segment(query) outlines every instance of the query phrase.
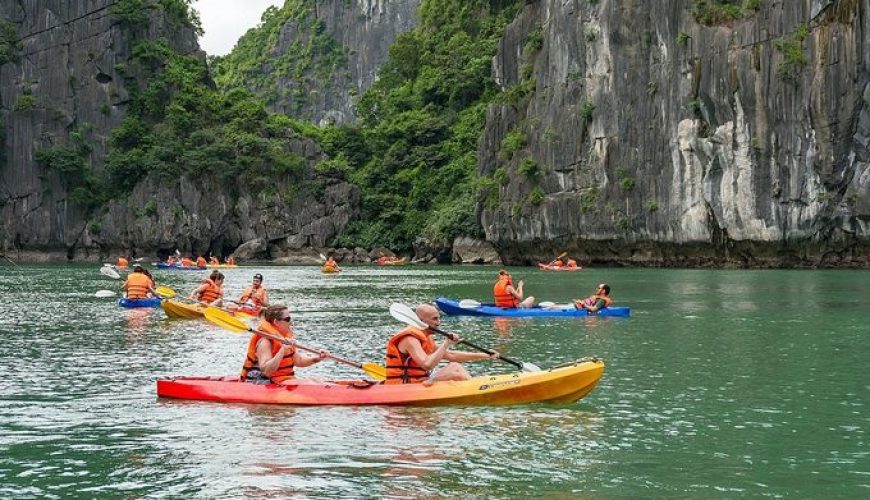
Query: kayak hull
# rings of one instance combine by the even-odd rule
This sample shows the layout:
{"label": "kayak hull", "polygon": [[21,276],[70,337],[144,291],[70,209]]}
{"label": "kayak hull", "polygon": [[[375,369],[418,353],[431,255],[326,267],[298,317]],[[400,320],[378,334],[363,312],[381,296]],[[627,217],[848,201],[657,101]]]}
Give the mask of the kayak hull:
{"label": "kayak hull", "polygon": [[159,307],[161,304],[161,299],[154,297],[153,298],[137,299],[133,299],[123,298],[119,299],[118,304],[119,306],[127,308],[150,308]]}
{"label": "kayak hull", "polygon": [[321,272],[325,274],[335,274],[341,271],[340,270],[340,269],[330,266],[321,266]]}
{"label": "kayak hull", "polygon": [[207,263],[206,268],[211,269],[218,269],[231,268],[235,268],[239,266],[237,265],[221,264],[208,264]]}
{"label": "kayak hull", "polygon": [[578,361],[568,365],[538,372],[517,372],[501,375],[476,377],[466,381],[437,382],[428,387],[418,384],[391,385],[373,384],[366,381],[310,381],[299,379],[296,385],[257,384],[242,382],[236,377],[179,377],[157,380],[157,393],[159,397],[232,403],[301,405],[397,405],[420,406],[459,405],[471,406],[523,404],[539,402],[570,403],[582,398],[595,388],[604,371],[604,363],[595,359]]}
{"label": "kayak hull", "polygon": [[571,267],[565,266],[552,266],[548,264],[538,263],[538,268],[542,270],[549,271],[558,271],[573,272],[583,270],[582,266]]}
{"label": "kayak hull", "polygon": [[204,317],[204,308],[198,304],[193,304],[185,303],[174,300],[163,300],[161,305],[169,318],[180,319],[195,319]]}
{"label": "kayak hull", "polygon": [[608,307],[592,313],[584,309],[577,309],[571,305],[552,309],[536,307],[528,308],[501,308],[491,304],[482,304],[478,307],[470,308],[460,307],[459,302],[448,298],[440,297],[435,300],[436,305],[446,314],[457,316],[513,317],[576,317],[599,316],[628,317],[630,313],[630,307]]}
{"label": "kayak hull", "polygon": [[158,262],[153,264],[157,269],[174,270],[187,270],[196,271],[207,270],[207,266],[183,266],[175,264],[171,265],[164,262]]}

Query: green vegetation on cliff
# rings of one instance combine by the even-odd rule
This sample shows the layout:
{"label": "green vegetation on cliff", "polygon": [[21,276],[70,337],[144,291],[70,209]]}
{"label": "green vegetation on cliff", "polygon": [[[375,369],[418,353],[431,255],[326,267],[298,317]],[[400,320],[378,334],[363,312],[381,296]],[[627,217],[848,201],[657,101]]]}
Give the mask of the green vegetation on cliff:
{"label": "green vegetation on cliff", "polygon": [[[391,47],[388,62],[380,69],[378,82],[361,96],[357,104],[358,122],[353,125],[319,128],[307,124],[304,133],[317,140],[332,159],[319,167],[320,171],[341,175],[360,188],[362,195],[362,217],[351,222],[333,243],[337,246],[388,246],[395,249],[409,249],[418,235],[443,244],[460,235],[478,235],[480,231],[475,218],[477,143],[484,126],[487,106],[498,93],[491,76],[491,61],[504,30],[523,4],[522,0],[493,2],[488,0],[423,0],[419,8],[420,24],[414,31],[401,34]],[[259,27],[246,32],[230,55],[214,60],[215,81],[222,89],[247,88],[288,110],[302,104],[308,96],[308,80],[313,74],[322,82],[344,68],[346,50],[324,32],[322,22],[312,14],[317,0],[287,0],[282,8],[268,8]],[[292,46],[277,48],[280,32],[289,23],[298,34]],[[279,90],[275,82],[277,77],[295,82],[291,88]]]}
{"label": "green vegetation on cliff", "polygon": [[[343,71],[347,60],[345,49],[326,32],[323,22],[314,16],[314,9],[319,0],[287,0],[282,8],[270,6],[261,17],[261,24],[256,28],[250,30],[240,38],[231,54],[213,59],[212,67],[215,81],[222,89],[246,88],[263,97],[270,106],[280,103],[291,112],[298,111],[308,102],[313,77],[324,83],[339,70]],[[287,23],[293,24],[294,30],[304,35],[287,47],[278,47],[279,34]],[[277,85],[279,80],[294,82],[292,86]]]}

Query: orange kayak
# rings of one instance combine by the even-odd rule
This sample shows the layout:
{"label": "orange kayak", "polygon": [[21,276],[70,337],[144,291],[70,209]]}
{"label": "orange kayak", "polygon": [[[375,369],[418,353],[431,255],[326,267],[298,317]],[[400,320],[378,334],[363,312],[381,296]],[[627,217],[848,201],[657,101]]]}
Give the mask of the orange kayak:
{"label": "orange kayak", "polygon": [[537,372],[517,372],[501,375],[476,377],[466,381],[437,382],[428,387],[421,384],[387,385],[362,380],[352,381],[310,381],[299,378],[296,385],[257,384],[239,381],[238,377],[179,377],[157,380],[157,394],[161,397],[192,400],[201,400],[234,403],[303,405],[405,405],[424,406],[447,405],[504,405],[540,402],[571,403],[581,399],[594,389],[604,372],[604,363],[593,358]]}
{"label": "orange kayak", "polygon": [[340,269],[336,267],[331,266],[327,266],[323,265],[325,266],[321,266],[321,269],[322,273],[327,274],[334,274],[340,272]]}
{"label": "orange kayak", "polygon": [[577,265],[576,267],[562,266],[552,266],[548,264],[538,263],[538,268],[542,270],[549,271],[565,271],[570,272],[583,270],[583,266]]}

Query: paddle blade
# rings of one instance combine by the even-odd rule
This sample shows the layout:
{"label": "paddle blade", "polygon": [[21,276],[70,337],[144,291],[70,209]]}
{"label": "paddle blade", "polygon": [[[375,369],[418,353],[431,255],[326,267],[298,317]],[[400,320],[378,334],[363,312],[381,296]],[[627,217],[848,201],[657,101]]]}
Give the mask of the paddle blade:
{"label": "paddle blade", "polygon": [[166,286],[158,286],[155,291],[159,297],[163,298],[173,298],[176,296],[176,292],[172,289]]}
{"label": "paddle blade", "polygon": [[239,333],[246,333],[252,330],[250,327],[240,320],[236,318],[229,313],[220,309],[212,307],[205,308],[204,317],[214,324],[227,330]]}
{"label": "paddle blade", "polygon": [[544,301],[537,304],[542,308],[550,308],[555,306],[556,304],[553,302],[548,301]]}
{"label": "paddle blade", "polygon": [[376,380],[381,381],[386,379],[386,368],[382,366],[375,363],[367,362],[366,363],[362,363],[361,367],[372,379]]}
{"label": "paddle blade", "polygon": [[459,302],[459,307],[466,309],[474,309],[480,307],[482,304],[478,301],[471,299],[464,299]]}
{"label": "paddle blade", "polygon": [[95,297],[102,298],[112,297],[116,295],[116,292],[109,290],[99,290],[95,293]]}
{"label": "paddle blade", "polygon": [[111,266],[104,265],[100,270],[101,274],[110,278],[113,279],[119,280],[121,277],[119,273],[114,270]]}
{"label": "paddle blade", "polygon": [[523,362],[522,365],[522,371],[527,372],[538,372],[542,371],[542,369],[536,365],[531,363]]}
{"label": "paddle blade", "polygon": [[414,311],[407,305],[396,303],[392,303],[389,309],[391,316],[399,321],[409,325],[424,329],[429,327],[424,322],[420,320]]}

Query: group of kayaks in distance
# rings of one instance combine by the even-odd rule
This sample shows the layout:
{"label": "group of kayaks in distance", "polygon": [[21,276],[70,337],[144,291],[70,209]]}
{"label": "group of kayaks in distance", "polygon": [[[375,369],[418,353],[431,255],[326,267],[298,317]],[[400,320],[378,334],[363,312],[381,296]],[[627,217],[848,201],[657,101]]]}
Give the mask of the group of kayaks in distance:
{"label": "group of kayaks in distance", "polygon": [[[235,301],[224,296],[224,274],[216,268],[184,299],[169,287],[156,285],[153,276],[138,262],[121,285],[127,295],[118,302],[125,307],[162,307],[170,319],[205,319],[228,330],[251,335],[240,376],[214,377],[176,377],[157,381],[157,394],[163,397],[231,402],[311,405],[364,404],[416,405],[461,404],[510,404],[547,401],[564,403],[578,400],[594,388],[603,373],[604,363],[594,358],[580,360],[546,370],[529,363],[522,363],[462,339],[458,335],[441,331],[439,310],[448,315],[520,317],[555,316],[629,316],[629,308],[613,306],[608,284],[600,284],[592,296],[562,305],[547,302],[535,303],[534,297],[525,297],[522,279],[515,284],[508,270],[500,270],[493,288],[493,303],[437,297],[435,306],[424,304],[414,309],[397,303],[390,307],[391,315],[408,326],[387,341],[385,364],[358,363],[340,358],[324,350],[305,347],[295,342],[289,308],[271,303],[260,273],[255,274],[251,283]],[[368,375],[368,379],[326,381],[297,378],[294,370],[311,365],[329,359],[359,368]],[[495,358],[519,368],[518,372],[503,375],[471,377],[461,363]],[[339,273],[341,269],[333,258],[324,257],[323,273]],[[582,269],[573,260],[568,263],[552,262],[547,267]],[[161,263],[169,270],[174,266],[203,268],[182,261]],[[455,351],[451,348],[457,344],[467,345],[480,352]],[[381,265],[401,265],[405,259],[384,259]],[[105,267],[100,272],[116,279],[121,278],[113,269]],[[439,345],[434,338],[436,333],[446,337]],[[258,321],[253,329],[246,321]]]}

